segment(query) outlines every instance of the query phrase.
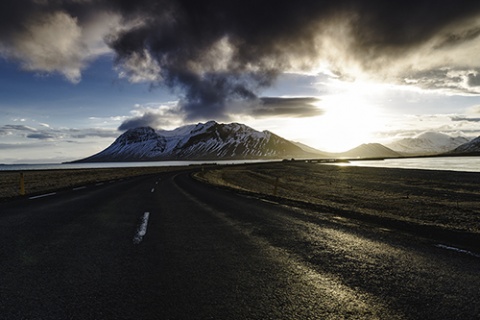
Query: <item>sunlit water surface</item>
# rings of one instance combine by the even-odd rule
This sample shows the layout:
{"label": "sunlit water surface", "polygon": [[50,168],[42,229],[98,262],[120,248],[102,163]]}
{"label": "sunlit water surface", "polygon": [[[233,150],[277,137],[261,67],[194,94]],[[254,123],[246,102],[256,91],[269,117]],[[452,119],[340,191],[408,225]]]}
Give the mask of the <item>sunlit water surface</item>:
{"label": "sunlit water surface", "polygon": [[430,158],[411,158],[362,161],[351,161],[348,163],[336,163],[336,165],[349,166],[362,166],[373,167],[396,168],[416,169],[437,170],[463,171],[472,172],[480,172],[480,157],[434,157]]}
{"label": "sunlit water surface", "polygon": [[[480,172],[480,157],[434,157],[430,158],[410,158],[396,159],[357,161],[351,161],[348,163],[332,163],[333,165],[346,166],[360,166],[373,167],[396,168],[457,171],[476,172]],[[0,164],[0,171],[35,170],[68,169],[110,168],[143,167],[168,166],[185,166],[205,164],[236,164],[253,163],[270,162],[265,160],[233,160],[231,161],[163,161],[141,162],[123,162],[101,163],[47,164]],[[280,160],[271,160],[275,162]]]}

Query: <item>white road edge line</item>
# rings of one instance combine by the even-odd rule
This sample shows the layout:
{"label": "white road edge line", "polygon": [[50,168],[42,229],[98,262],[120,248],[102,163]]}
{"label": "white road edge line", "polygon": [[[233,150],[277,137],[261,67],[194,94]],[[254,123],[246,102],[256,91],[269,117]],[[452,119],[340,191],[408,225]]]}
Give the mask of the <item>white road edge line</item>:
{"label": "white road edge line", "polygon": [[99,186],[104,185],[104,182],[99,182],[101,183],[97,183],[94,185]]}
{"label": "white road edge line", "polygon": [[264,199],[258,198],[256,198],[263,202],[271,204],[279,205],[279,203],[277,202],[272,201]]}
{"label": "white road edge line", "polygon": [[441,244],[437,244],[436,247],[448,250],[454,251],[465,254],[470,255],[475,257],[480,258],[480,254],[477,254],[473,252],[466,250],[453,247]]}
{"label": "white road edge line", "polygon": [[133,239],[133,243],[135,244],[139,244],[143,239],[147,231],[147,227],[150,213],[149,212],[145,212],[142,218],[142,222],[140,226],[139,226],[135,235]]}
{"label": "white road edge line", "polygon": [[71,189],[74,191],[83,190],[81,189],[85,189],[88,187],[84,186],[80,186],[82,187],[78,187]]}
{"label": "white road edge line", "polygon": [[36,196],[29,197],[29,201],[30,200],[46,197],[56,195],[56,192],[52,192],[54,193],[50,193]]}

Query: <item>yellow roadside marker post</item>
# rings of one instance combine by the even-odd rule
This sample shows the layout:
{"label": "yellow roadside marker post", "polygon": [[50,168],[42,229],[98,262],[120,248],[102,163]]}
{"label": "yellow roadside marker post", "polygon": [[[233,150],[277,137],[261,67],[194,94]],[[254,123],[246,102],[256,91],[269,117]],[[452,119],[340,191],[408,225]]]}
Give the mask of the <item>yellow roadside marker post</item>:
{"label": "yellow roadside marker post", "polygon": [[279,177],[276,177],[274,185],[273,196],[277,196],[278,187],[279,181]]}
{"label": "yellow roadside marker post", "polygon": [[20,180],[19,193],[21,196],[25,195],[25,183],[24,174],[22,171],[20,174]]}

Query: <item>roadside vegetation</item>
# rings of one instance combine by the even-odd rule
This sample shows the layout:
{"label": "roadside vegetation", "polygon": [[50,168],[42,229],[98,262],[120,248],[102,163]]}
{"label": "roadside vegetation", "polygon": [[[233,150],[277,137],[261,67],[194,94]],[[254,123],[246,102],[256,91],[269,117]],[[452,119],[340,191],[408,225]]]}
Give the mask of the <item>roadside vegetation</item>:
{"label": "roadside vegetation", "polygon": [[183,170],[188,167],[134,167],[130,168],[111,168],[89,169],[44,170],[29,170],[21,172],[15,171],[0,171],[0,201],[12,198],[20,195],[21,183],[21,174],[23,174],[24,188],[26,195],[33,195],[33,194],[59,190],[67,188],[72,188],[92,184],[142,175],[179,170]]}
{"label": "roadside vegetation", "polygon": [[341,212],[364,217],[379,218],[424,226],[432,226],[442,229],[480,234],[480,189],[478,185],[480,173],[402,169],[374,168],[317,164],[283,162],[279,163],[237,166],[203,171],[196,174],[197,178],[215,185],[231,188],[241,192],[254,193],[268,199],[292,201],[312,207],[319,211],[334,213]]}

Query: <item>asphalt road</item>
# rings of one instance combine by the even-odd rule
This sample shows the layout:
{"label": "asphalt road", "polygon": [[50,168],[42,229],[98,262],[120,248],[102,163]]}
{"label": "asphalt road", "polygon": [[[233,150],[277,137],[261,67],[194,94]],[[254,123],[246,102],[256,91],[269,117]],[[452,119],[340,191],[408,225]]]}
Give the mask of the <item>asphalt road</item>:
{"label": "asphalt road", "polygon": [[189,173],[165,173],[102,184],[12,201],[0,204],[0,319],[438,319],[480,319],[480,254],[424,237],[419,237],[325,212],[316,212],[261,200],[205,185],[190,178]]}

